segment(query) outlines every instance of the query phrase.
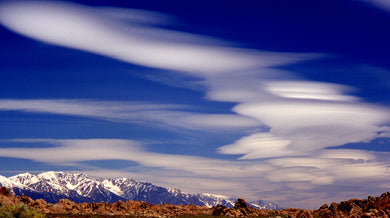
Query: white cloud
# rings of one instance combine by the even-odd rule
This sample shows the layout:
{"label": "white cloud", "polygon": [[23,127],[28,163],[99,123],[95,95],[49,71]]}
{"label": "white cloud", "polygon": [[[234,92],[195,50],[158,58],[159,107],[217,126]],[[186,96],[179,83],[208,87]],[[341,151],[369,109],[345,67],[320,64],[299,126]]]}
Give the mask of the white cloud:
{"label": "white cloud", "polygon": [[288,148],[300,152],[309,152],[331,146],[341,145],[354,142],[369,141],[376,137],[383,129],[382,125],[389,121],[390,117],[387,109],[357,102],[358,103],[320,101],[298,100],[286,100],[246,103],[240,104],[233,109],[237,113],[254,118],[271,127],[270,133],[285,140],[292,141]]}
{"label": "white cloud", "polygon": [[[390,163],[388,161],[384,162],[378,159],[377,153],[368,151],[347,149],[332,149],[320,151],[318,155],[313,157],[308,155],[297,157],[271,159],[266,161],[269,164],[274,166],[279,169],[285,170],[286,177],[290,178],[291,175],[295,179],[304,181],[306,180],[315,183],[320,183],[331,184],[337,180],[342,181],[365,180],[363,179],[374,180],[378,179],[382,180],[390,177],[390,174],[387,169]],[[271,179],[277,178],[286,181],[285,177],[277,174],[279,173],[272,170]],[[290,175],[287,171],[290,171],[296,173],[297,169],[299,173]],[[307,174],[309,175],[299,177],[299,175]]]}
{"label": "white cloud", "polygon": [[229,145],[223,146],[218,149],[220,153],[227,154],[246,154],[240,159],[244,159],[265,158],[270,157],[285,156],[297,154],[295,151],[286,149],[287,146],[291,141],[281,139],[274,136],[268,133],[257,133],[240,139],[234,143]]}
{"label": "white cloud", "polygon": [[86,100],[56,99],[39,99],[29,100],[21,99],[0,99],[0,111],[18,111],[40,113],[47,113],[76,116],[81,116],[108,120],[118,122],[147,123],[149,125],[161,125],[161,124],[191,129],[205,129],[209,130],[216,129],[234,129],[260,126],[260,123],[254,119],[234,114],[205,114],[183,111],[189,107],[181,105],[157,104],[137,102],[100,101]]}
{"label": "white cloud", "polygon": [[288,98],[307,99],[323,100],[340,101],[349,101],[357,99],[352,96],[348,96],[341,94],[347,91],[349,87],[342,87],[344,86],[328,83],[313,82],[303,81],[284,81],[282,82],[269,82],[267,85],[267,90],[273,94],[279,95],[279,96]]}
{"label": "white cloud", "polygon": [[248,171],[241,170],[242,164],[237,165],[233,162],[185,155],[174,155],[157,153],[144,151],[140,146],[139,142],[130,140],[112,139],[65,139],[61,140],[49,139],[14,139],[9,142],[39,142],[53,144],[57,146],[42,148],[1,148],[0,156],[7,157],[22,158],[42,162],[54,164],[74,164],[80,162],[94,160],[113,160],[113,159],[134,161],[143,166],[155,168],[154,167],[170,170],[178,170],[187,171],[195,174],[211,176],[213,177],[239,175],[249,175]]}
{"label": "white cloud", "polygon": [[250,127],[255,127],[260,125],[260,122],[259,122],[254,119],[247,117],[234,114],[195,114],[191,115],[185,116],[180,120],[192,127],[196,127],[197,126],[200,128],[207,126],[210,127],[221,128],[225,127],[226,128],[238,128],[243,127],[241,128]]}
{"label": "white cloud", "polygon": [[[244,137],[232,144],[221,147],[218,151],[225,154],[243,154],[242,159],[250,159],[289,156],[314,155],[326,147],[337,146],[349,143],[368,141],[378,137],[387,135],[388,129],[387,125],[390,120],[390,114],[387,108],[364,103],[354,96],[348,95],[353,89],[349,87],[337,84],[300,80],[286,72],[262,69],[258,73],[248,72],[239,75],[208,79],[207,81],[209,86],[208,97],[213,100],[237,102],[237,104],[232,110],[237,113],[257,120],[270,128],[268,135],[260,132]],[[268,138],[266,142],[262,137]],[[271,72],[275,72],[274,77]]]}
{"label": "white cloud", "polygon": [[274,182],[306,182],[318,185],[332,184],[335,180],[334,176],[329,175],[324,172],[318,171],[317,169],[305,167],[288,167],[284,168],[281,168],[268,172],[266,176],[269,181]]}
{"label": "white cloud", "polygon": [[316,157],[324,158],[341,159],[349,159],[357,161],[360,160],[366,161],[371,160],[375,158],[375,156],[369,152],[363,150],[345,149],[328,149],[326,150],[322,150],[318,155],[317,153]]}
{"label": "white cloud", "polygon": [[390,10],[390,1],[388,0],[370,0],[372,1],[367,1],[364,3],[369,4],[370,4],[386,10]]}
{"label": "white cloud", "polygon": [[[14,31],[29,37],[49,43],[82,50],[145,66],[173,70],[201,75],[206,75],[230,72],[234,72],[295,62],[310,57],[306,54],[287,54],[217,46],[204,46],[199,44],[197,35],[184,34],[180,32],[162,30],[148,26],[125,24],[111,17],[101,17],[101,12],[89,7],[69,3],[37,2],[10,2],[1,4],[0,11],[0,23]],[[171,36],[169,41],[164,41],[154,36],[167,35]],[[190,38],[192,43],[176,43],[183,38]],[[148,34],[141,37],[137,32],[143,32],[144,28]],[[140,19],[139,12],[136,18]]]}

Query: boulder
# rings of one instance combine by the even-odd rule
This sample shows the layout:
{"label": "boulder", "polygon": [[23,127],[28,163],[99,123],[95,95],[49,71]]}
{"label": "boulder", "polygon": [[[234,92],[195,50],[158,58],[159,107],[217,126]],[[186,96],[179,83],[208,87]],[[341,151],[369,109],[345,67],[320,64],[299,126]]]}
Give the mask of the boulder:
{"label": "boulder", "polygon": [[241,209],[245,208],[246,210],[247,206],[246,201],[244,199],[240,198],[238,198],[235,204],[234,209]]}

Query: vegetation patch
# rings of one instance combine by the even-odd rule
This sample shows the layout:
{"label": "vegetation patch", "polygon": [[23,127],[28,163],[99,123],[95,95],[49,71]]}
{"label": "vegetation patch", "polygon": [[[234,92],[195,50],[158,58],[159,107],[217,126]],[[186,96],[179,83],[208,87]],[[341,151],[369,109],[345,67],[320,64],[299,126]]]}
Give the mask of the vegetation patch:
{"label": "vegetation patch", "polygon": [[16,204],[12,205],[4,205],[0,207],[0,217],[5,218],[42,218],[46,217],[45,214],[43,214],[33,209],[31,209],[25,204]]}

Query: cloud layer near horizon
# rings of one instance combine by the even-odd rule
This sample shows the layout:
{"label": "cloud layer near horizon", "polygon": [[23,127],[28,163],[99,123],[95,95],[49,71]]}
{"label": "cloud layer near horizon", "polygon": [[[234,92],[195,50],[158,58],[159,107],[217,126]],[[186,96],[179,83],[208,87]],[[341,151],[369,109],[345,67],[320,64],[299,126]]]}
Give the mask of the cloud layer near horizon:
{"label": "cloud layer near horizon", "polygon": [[[390,174],[387,169],[389,164],[389,160],[381,160],[382,153],[348,149],[321,150],[314,155],[302,155],[298,157],[283,157],[251,161],[237,160],[231,161],[187,155],[175,155],[158,153],[145,150],[145,144],[139,141],[118,139],[11,139],[1,141],[0,156],[5,157],[21,158],[49,164],[78,167],[92,175],[106,177],[113,176],[118,177],[127,175],[137,179],[152,181],[159,184],[183,188],[184,191],[202,192],[216,192],[228,194],[235,196],[245,196],[251,199],[256,199],[259,195],[283,203],[289,202],[294,198],[305,198],[306,207],[311,207],[322,202],[314,201],[315,197],[307,194],[316,192],[316,188],[322,188],[327,187],[328,192],[333,194],[333,199],[343,199],[348,192],[342,190],[338,190],[338,186],[345,184],[362,188],[361,193],[371,189],[363,185],[367,183],[382,183],[390,178]],[[107,171],[107,169],[96,167],[88,164],[88,161],[120,160],[131,161],[137,164],[124,169]],[[45,147],[23,148],[14,148],[13,143],[45,144]],[[285,193],[285,200],[279,199],[272,192]],[[205,186],[193,186],[195,181]]]}
{"label": "cloud layer near horizon", "polygon": [[[346,192],[341,191],[340,186],[346,182],[364,190],[372,190],[367,181],[381,184],[389,178],[387,167],[390,163],[379,158],[383,154],[359,150],[327,149],[328,147],[357,142],[366,142],[389,133],[390,112],[387,108],[365,103],[360,99],[350,94],[353,88],[339,84],[309,81],[299,77],[293,72],[278,70],[276,67],[329,56],[324,54],[271,52],[242,48],[222,46],[222,42],[176,31],[166,30],[149,25],[159,14],[150,13],[146,16],[133,10],[137,19],[125,22],[110,15],[113,8],[99,9],[68,3],[28,2],[10,2],[0,5],[0,23],[16,33],[47,43],[90,52],[138,65],[172,71],[179,74],[189,74],[202,80],[206,98],[211,101],[231,102],[237,104],[232,110],[233,114],[205,114],[185,111],[180,105],[63,99],[0,99],[0,110],[58,114],[89,117],[119,122],[131,122],[149,125],[164,124],[188,129],[221,130],[240,128],[254,130],[243,132],[243,138],[217,149],[221,154],[241,154],[240,160],[230,161],[181,155],[160,154],[140,149],[136,142],[116,139],[62,140],[41,140],[42,142],[60,144],[56,148],[0,148],[1,156],[29,159],[52,164],[78,164],[83,161],[117,159],[135,161],[145,169],[144,175],[169,184],[175,184],[170,178],[197,177],[198,181],[204,179],[213,188],[217,182],[228,180],[232,182],[219,189],[227,192],[235,184],[244,194],[256,193],[285,203],[300,202],[295,199],[306,195],[307,201],[315,204],[314,193],[324,198],[324,191],[315,191],[325,188],[345,199]],[[276,191],[287,196],[285,202],[269,192]],[[268,133],[257,130],[262,124],[269,128]],[[164,169],[156,174],[155,167]]]}

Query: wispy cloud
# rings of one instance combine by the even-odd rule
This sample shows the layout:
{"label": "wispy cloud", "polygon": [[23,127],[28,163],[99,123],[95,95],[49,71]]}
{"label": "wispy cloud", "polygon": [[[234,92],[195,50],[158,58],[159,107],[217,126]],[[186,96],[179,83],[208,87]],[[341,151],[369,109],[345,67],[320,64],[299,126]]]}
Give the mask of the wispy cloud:
{"label": "wispy cloud", "polygon": [[348,87],[342,87],[344,86],[328,83],[313,82],[303,81],[283,81],[279,82],[269,82],[266,89],[271,93],[285,98],[306,99],[320,100],[347,101],[351,101],[356,100],[356,97],[346,95],[342,93],[349,91],[351,89]]}
{"label": "wispy cloud", "polygon": [[390,8],[390,1],[388,0],[372,0],[370,1],[366,0],[364,1],[364,0],[360,2],[367,4],[365,5],[373,5],[382,9],[388,10],[389,12]]}
{"label": "wispy cloud", "polygon": [[79,162],[94,160],[110,160],[114,159],[134,161],[143,166],[150,167],[155,167],[170,170],[182,170],[200,175],[206,175],[216,177],[222,176],[243,175],[248,175],[248,172],[241,170],[241,164],[237,165],[233,162],[185,155],[174,155],[149,152],[142,149],[139,142],[130,140],[110,139],[67,139],[63,140],[47,139],[15,139],[8,142],[37,142],[53,144],[53,147],[39,148],[2,148],[0,156],[22,158],[28,159],[41,162],[56,164],[74,164]]}
{"label": "wispy cloud", "polygon": [[[9,2],[2,5],[0,9],[0,23],[16,32],[38,40],[53,44],[82,50],[145,66],[172,70],[200,75],[242,71],[247,70],[295,62],[311,56],[307,54],[287,54],[208,45],[204,46],[197,36],[173,31],[161,30],[150,26],[132,22],[125,24],[119,21],[107,13],[105,17],[101,17],[102,9],[98,10],[88,7],[69,3],[33,2]],[[154,36],[168,35],[170,39],[165,41]],[[192,43],[177,43],[183,39],[190,39]],[[140,19],[141,15],[136,17]]]}
{"label": "wispy cloud", "polygon": [[188,106],[180,105],[159,104],[136,102],[103,101],[83,100],[61,99],[36,99],[32,100],[8,99],[0,99],[0,111],[19,111],[33,113],[47,113],[74,116],[90,117],[92,118],[108,120],[115,122],[124,122],[137,123],[151,125],[167,125],[190,129],[206,129],[210,130],[215,129],[232,129],[254,127],[261,125],[259,122],[251,118],[235,114],[213,114],[190,112]]}

